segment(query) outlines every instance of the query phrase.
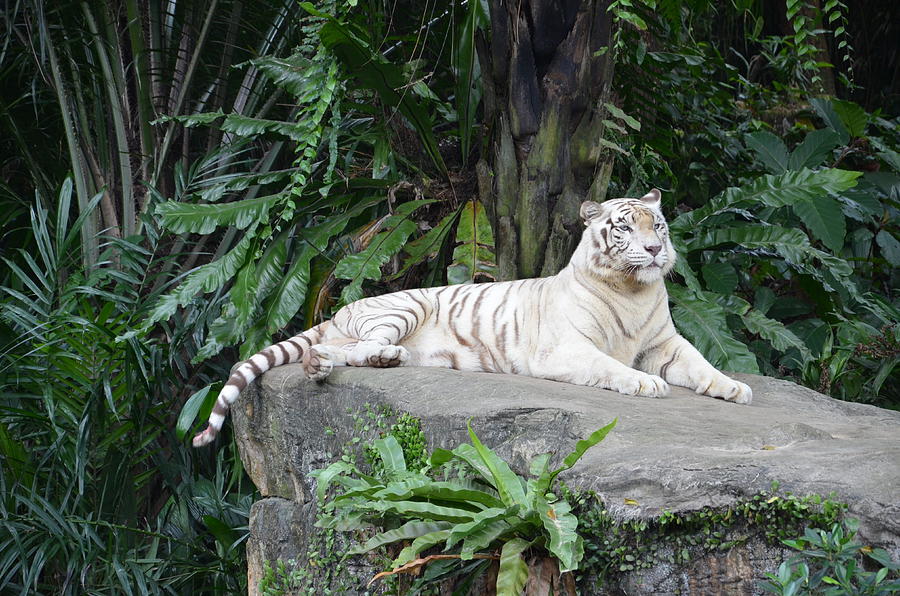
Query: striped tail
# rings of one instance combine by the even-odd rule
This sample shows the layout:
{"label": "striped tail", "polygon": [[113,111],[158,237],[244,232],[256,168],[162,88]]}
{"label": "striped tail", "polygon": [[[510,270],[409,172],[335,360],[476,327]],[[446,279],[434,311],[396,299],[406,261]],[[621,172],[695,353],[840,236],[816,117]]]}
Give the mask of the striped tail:
{"label": "striped tail", "polygon": [[214,441],[222,427],[227,413],[242,391],[259,376],[272,368],[291,363],[302,362],[308,367],[310,360],[310,347],[320,342],[321,337],[329,323],[323,323],[293,337],[268,347],[249,358],[234,369],[230,377],[220,392],[210,415],[207,428],[193,437],[193,447],[202,447]]}

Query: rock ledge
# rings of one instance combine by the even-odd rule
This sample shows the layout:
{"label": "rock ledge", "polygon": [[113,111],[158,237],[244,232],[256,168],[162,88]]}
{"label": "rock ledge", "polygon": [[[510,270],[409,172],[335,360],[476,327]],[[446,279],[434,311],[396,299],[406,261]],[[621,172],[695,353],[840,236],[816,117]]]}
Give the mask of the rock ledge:
{"label": "rock ledge", "polygon": [[[676,388],[663,400],[625,396],[614,392],[524,377],[426,368],[371,369],[338,367],[324,384],[306,381],[299,366],[289,365],[269,371],[241,397],[234,412],[235,430],[244,465],[265,498],[253,507],[248,553],[251,595],[257,587],[262,560],[302,558],[314,518],[314,491],[308,472],[331,464],[354,433],[354,415],[364,404],[385,405],[420,418],[430,447],[451,448],[468,439],[465,422],[469,419],[481,438],[521,472],[532,455],[545,452],[567,453],[578,440],[617,417],[618,427],[563,477],[568,485],[596,491],[616,518],[652,518],[664,511],[679,512],[729,505],[780,483],[781,489],[798,495],[836,493],[837,499],[849,503],[850,515],[861,520],[859,539],[888,549],[896,557],[900,549],[900,413],[865,405],[841,402],[786,381],[750,375],[734,375],[754,388],[754,402],[748,406],[735,405]],[[762,554],[758,544],[720,556],[721,579],[691,584],[690,570],[652,570],[618,588],[629,593],[753,593],[763,570],[775,568],[780,552]]]}

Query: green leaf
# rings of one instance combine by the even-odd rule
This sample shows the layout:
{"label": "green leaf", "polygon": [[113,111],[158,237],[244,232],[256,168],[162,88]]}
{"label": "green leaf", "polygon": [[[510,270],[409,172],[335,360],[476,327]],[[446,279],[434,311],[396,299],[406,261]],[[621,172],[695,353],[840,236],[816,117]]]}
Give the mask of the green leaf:
{"label": "green leaf", "polygon": [[825,170],[816,171],[805,169],[797,171],[788,171],[778,176],[764,175],[741,187],[730,187],[715,197],[704,206],[678,216],[670,225],[674,237],[684,236],[698,229],[703,229],[702,222],[709,217],[737,207],[746,207],[751,208],[763,205],[776,208],[790,205],[799,201],[811,201],[823,196],[840,193],[854,186],[861,172],[852,172],[833,168]]}
{"label": "green leaf", "polygon": [[473,445],[485,467],[489,470],[493,484],[498,491],[501,499],[507,506],[516,505],[526,508],[525,494],[520,477],[513,472],[507,463],[498,456],[490,449],[483,445],[471,427],[471,421],[467,425],[469,435]]}
{"label": "green leaf", "polygon": [[847,145],[851,139],[850,133],[839,116],[836,112],[831,101],[825,98],[814,98],[809,101],[814,109],[825,122],[827,126],[837,134],[841,145]]}
{"label": "green leaf", "polygon": [[353,29],[330,15],[318,11],[309,2],[301,2],[301,6],[309,13],[327,20],[320,30],[319,35],[322,44],[336,55],[347,71],[349,75],[377,93],[384,105],[397,109],[410,123],[416,131],[426,151],[440,172],[446,174],[447,170],[432,130],[433,125],[425,107],[419,104],[417,95],[406,91],[407,81],[401,68],[387,61],[381,53],[377,52],[367,38],[367,32],[358,27]]}
{"label": "green leaf", "polygon": [[900,242],[888,231],[883,229],[879,231],[875,237],[876,242],[880,248],[883,256],[893,267],[900,267]]}
{"label": "green leaf", "polygon": [[313,471],[311,475],[317,480],[316,492],[318,503],[325,503],[326,492],[330,485],[339,475],[352,473],[356,471],[356,468],[347,462],[340,461],[333,463],[324,469]]}
{"label": "green leaf", "polygon": [[352,302],[360,297],[363,280],[377,280],[381,278],[381,267],[400,251],[409,237],[417,228],[416,223],[408,217],[414,210],[433,201],[429,200],[418,200],[402,204],[397,209],[397,213],[387,218],[383,225],[384,230],[375,235],[366,247],[358,253],[346,256],[337,263],[334,272],[336,278],[351,280],[342,293],[342,305]]}
{"label": "green leaf", "polygon": [[675,305],[672,311],[672,318],[678,328],[705,357],[716,368],[738,372],[760,373],[755,356],[748,350],[747,346],[734,338],[728,328],[723,309],[718,304],[700,299],[690,291],[668,283],[669,295]]}
{"label": "green leaf", "polygon": [[460,551],[462,560],[471,559],[478,551],[489,548],[504,536],[509,535],[516,531],[516,522],[520,522],[516,515],[517,507],[509,508],[507,515],[490,520],[466,532]]}
{"label": "green leaf", "polygon": [[[453,527],[447,540],[447,549],[451,548],[458,542],[479,531],[493,522],[505,520],[511,517],[515,518],[516,514],[519,509],[518,505],[509,508],[505,507],[484,509],[473,516],[472,520],[466,523],[461,524],[457,524]],[[465,554],[463,554],[463,559],[470,559],[475,547],[474,547]]]}
{"label": "green leaf", "polygon": [[578,523],[578,519],[571,512],[571,507],[567,501],[563,500],[550,504],[541,496],[536,495],[534,505],[539,515],[545,530],[551,539],[546,548],[559,560],[560,572],[576,571],[584,553],[582,541],[576,532]]}
{"label": "green leaf", "polygon": [[449,528],[428,533],[420,536],[414,540],[409,546],[405,547],[391,563],[391,568],[396,568],[408,563],[417,557],[421,552],[445,541],[450,533]]}
{"label": "green leaf", "polygon": [[396,438],[392,434],[385,437],[374,441],[373,445],[377,451],[384,465],[385,471],[390,475],[396,475],[407,470],[402,448]]}
{"label": "green leaf", "polygon": [[186,434],[194,424],[201,410],[208,408],[207,415],[211,411],[218,394],[209,394],[213,385],[208,385],[192,394],[184,404],[176,422],[176,435],[179,440],[183,440]]}
{"label": "green leaf", "polygon": [[458,523],[463,523],[471,521],[477,512],[457,507],[442,506],[427,502],[413,501],[375,501],[361,506],[367,509],[384,513],[393,513],[398,515],[425,519],[446,521]]}
{"label": "green leaf", "polygon": [[840,204],[833,198],[823,195],[813,200],[795,201],[791,207],[807,228],[834,253],[839,253],[843,246],[846,229],[845,219]]}
{"label": "green leaf", "polygon": [[210,515],[204,515],[202,518],[204,523],[209,530],[226,552],[232,547],[237,539],[236,532],[222,521],[215,517]]}
{"label": "green leaf", "polygon": [[529,575],[528,567],[522,554],[531,544],[520,538],[515,538],[506,542],[502,547],[499,568],[496,585],[496,596],[521,596]]}
{"label": "green leaf", "polygon": [[221,226],[233,226],[239,229],[243,229],[260,222],[266,219],[271,208],[285,199],[284,193],[268,196],[260,197],[227,203],[201,204],[192,204],[175,201],[167,201],[158,205],[155,213],[162,218],[162,225],[172,232],[178,234],[187,233],[208,234]]}
{"label": "green leaf", "polygon": [[[478,452],[471,444],[462,443],[450,453],[454,456],[450,459],[458,459],[466,463],[488,483],[493,485],[493,478],[490,469],[486,466]],[[436,462],[442,462],[445,450],[438,450],[436,449],[432,456],[432,466],[434,467]]]}
{"label": "green leaf", "polygon": [[403,275],[412,267],[439,252],[446,242],[454,225],[462,212],[463,206],[446,216],[433,228],[421,237],[406,244],[403,250],[408,256],[400,270],[390,279],[396,279]]}
{"label": "green leaf", "polygon": [[531,460],[529,466],[529,474],[537,478],[542,477],[545,473],[549,473],[549,464],[552,457],[552,453],[545,453],[534,456]]}
{"label": "green leaf", "polygon": [[387,489],[376,494],[376,498],[401,499],[408,499],[414,497],[446,502],[457,502],[468,505],[473,505],[481,507],[504,507],[503,502],[493,495],[478,488],[475,483],[466,483],[462,480],[456,481],[436,481],[431,480],[423,482],[419,485],[411,484],[404,490],[398,490],[395,482]]}
{"label": "green leaf", "polygon": [[617,425],[618,417],[605,426],[595,431],[588,438],[577,441],[575,449],[566,456],[563,461],[561,466],[551,472],[544,470],[535,483],[535,494],[542,498],[546,493],[552,489],[554,481],[560,473],[573,467],[580,459],[585,454],[587,450],[601,442],[613,429]]}
{"label": "green leaf", "polygon": [[788,166],[788,152],[787,148],[780,138],[768,131],[759,131],[745,135],[745,141],[748,147],[752,150],[771,173],[778,174],[785,172]]}
{"label": "green leaf", "polygon": [[835,113],[836,113],[845,127],[852,137],[863,137],[868,120],[868,115],[863,108],[853,102],[841,100],[832,99],[831,104]]}
{"label": "green leaf", "polygon": [[834,150],[840,143],[840,136],[831,129],[821,129],[809,133],[790,155],[787,167],[791,170],[796,170],[820,166],[827,158],[831,156]]}
{"label": "green leaf", "polygon": [[477,199],[466,203],[463,209],[457,229],[456,240],[459,245],[454,249],[453,262],[448,269],[448,282],[452,284],[471,282],[480,274],[496,280],[496,258],[493,252],[494,242],[492,231],[483,205]]}
{"label": "green leaf", "polygon": [[310,260],[326,249],[332,238],[343,231],[346,226],[350,216],[346,215],[339,217],[330,218],[320,225],[303,229],[299,241],[303,243],[295,252],[294,261],[279,284],[274,290],[267,304],[263,322],[267,332],[271,334],[284,327],[297,313],[304,303],[308,287]]}
{"label": "green leaf", "polygon": [[470,151],[473,127],[476,113],[481,97],[480,71],[475,44],[476,31],[488,27],[488,20],[481,2],[470,2],[467,6],[466,16],[460,29],[458,47],[451,55],[455,77],[455,98],[460,140],[460,145],[463,162],[467,161]]}
{"label": "green leaf", "polygon": [[706,284],[707,289],[722,294],[731,294],[738,285],[738,277],[734,268],[730,263],[722,262],[713,262],[705,264],[701,268],[703,278]]}
{"label": "green leaf", "polygon": [[621,120],[628,126],[634,130],[639,131],[641,130],[641,126],[640,122],[613,104],[607,102],[603,105],[612,116]]}
{"label": "green leaf", "polygon": [[168,318],[175,313],[178,307],[188,303],[200,293],[212,292],[221,288],[233,278],[246,261],[249,249],[253,242],[255,229],[251,228],[236,246],[219,259],[194,269],[177,288],[159,299],[144,323],[146,329],[154,323]]}
{"label": "green leaf", "polygon": [[588,438],[580,440],[576,444],[576,448],[564,458],[563,465],[558,471],[570,468],[576,464],[588,449],[596,445],[603,440],[617,425],[618,417],[608,424],[592,433]]}
{"label": "green leaf", "polygon": [[805,344],[799,337],[780,322],[765,316],[761,311],[754,309],[750,309],[740,315],[748,331],[758,335],[769,342],[773,347],[782,352],[794,347],[800,352],[804,362],[810,360],[812,356]]}
{"label": "green leaf", "polygon": [[361,554],[389,544],[403,540],[409,540],[414,539],[443,530],[447,530],[452,525],[448,522],[436,521],[427,522],[417,521],[410,521],[397,528],[380,533],[367,540],[364,544],[350,550],[345,554],[350,555]]}

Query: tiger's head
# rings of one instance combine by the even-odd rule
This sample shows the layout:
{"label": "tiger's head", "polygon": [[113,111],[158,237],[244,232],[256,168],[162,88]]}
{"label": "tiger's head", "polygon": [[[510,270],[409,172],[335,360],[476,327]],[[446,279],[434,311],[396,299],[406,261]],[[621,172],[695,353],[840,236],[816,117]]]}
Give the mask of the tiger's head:
{"label": "tiger's head", "polygon": [[648,284],[662,279],[674,266],[676,255],[670,240],[668,228],[660,208],[660,190],[654,189],[640,198],[618,198],[599,203],[588,200],[581,205],[580,214],[587,228],[575,256],[594,274],[604,278],[625,277],[643,284]]}

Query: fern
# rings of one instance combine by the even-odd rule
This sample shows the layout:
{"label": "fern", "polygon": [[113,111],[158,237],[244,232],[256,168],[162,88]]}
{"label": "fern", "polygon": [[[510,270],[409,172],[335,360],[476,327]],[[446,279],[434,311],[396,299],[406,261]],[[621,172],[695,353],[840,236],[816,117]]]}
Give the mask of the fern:
{"label": "fern", "polygon": [[351,281],[341,293],[341,304],[347,304],[362,297],[362,284],[365,279],[376,280],[381,278],[381,266],[401,250],[407,240],[417,228],[416,223],[409,218],[410,214],[423,205],[435,202],[431,200],[417,200],[405,203],[399,206],[396,214],[387,218],[381,227],[384,231],[378,233],[369,242],[365,249],[355,254],[345,256],[335,267],[334,275],[339,278]]}
{"label": "fern", "polygon": [[284,192],[273,195],[220,204],[192,204],[175,201],[167,201],[157,206],[156,214],[161,217],[162,225],[172,232],[179,234],[188,233],[209,234],[218,227],[227,226],[243,229],[265,221],[271,209],[284,200]]}

